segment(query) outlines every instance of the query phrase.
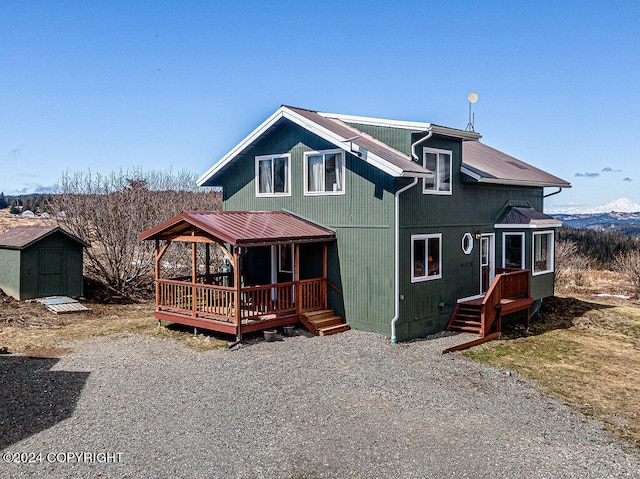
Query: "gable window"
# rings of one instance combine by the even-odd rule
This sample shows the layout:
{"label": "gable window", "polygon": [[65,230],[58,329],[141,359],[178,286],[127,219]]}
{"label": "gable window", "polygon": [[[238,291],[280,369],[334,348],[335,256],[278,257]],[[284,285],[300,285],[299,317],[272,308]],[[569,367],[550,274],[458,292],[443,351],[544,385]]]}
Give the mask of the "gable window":
{"label": "gable window", "polygon": [[452,166],[452,152],[448,150],[444,150],[432,148],[423,148],[423,166],[433,172],[433,177],[423,179],[423,193],[428,194],[435,194],[450,195],[452,191],[451,188]]}
{"label": "gable window", "polygon": [[532,274],[535,275],[553,272],[554,268],[554,236],[553,231],[547,231],[543,232],[533,232],[533,270]]}
{"label": "gable window", "polygon": [[265,196],[286,195],[290,195],[290,176],[289,172],[290,162],[290,155],[276,155],[260,156],[256,157],[256,192],[257,196]]}
{"label": "gable window", "polygon": [[524,269],[525,265],[524,246],[524,233],[504,233],[503,238],[503,268],[509,268]]}
{"label": "gable window", "polygon": [[327,150],[316,152],[308,152],[304,154],[305,160],[304,166],[305,170],[305,194],[311,195],[342,194],[344,193],[344,158],[342,150]]}
{"label": "gable window", "polygon": [[441,263],[442,255],[441,234],[429,234],[427,235],[412,235],[411,240],[412,241],[411,248],[412,273],[411,282],[417,282],[442,278]]}

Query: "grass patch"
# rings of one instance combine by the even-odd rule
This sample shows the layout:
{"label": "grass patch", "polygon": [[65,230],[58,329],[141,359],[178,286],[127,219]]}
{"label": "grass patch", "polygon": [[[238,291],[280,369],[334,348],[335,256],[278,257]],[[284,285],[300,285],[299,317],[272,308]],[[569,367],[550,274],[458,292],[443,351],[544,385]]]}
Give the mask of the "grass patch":
{"label": "grass patch", "polygon": [[[574,298],[552,298],[532,323],[532,333],[528,335],[507,334],[505,339],[487,343],[462,353],[473,360],[499,368],[513,370],[534,381],[547,393],[579,406],[585,413],[592,415],[603,421],[618,435],[631,439],[640,448],[640,310],[628,306],[604,305],[578,301]],[[570,300],[575,308],[564,311],[565,321],[560,320],[556,314],[551,321],[548,315]]]}
{"label": "grass patch", "polygon": [[11,300],[5,300],[0,313],[0,346],[7,347],[9,352],[38,357],[56,357],[71,351],[73,341],[81,340],[91,337],[118,334],[141,334],[156,337],[176,340],[196,350],[206,350],[226,347],[229,339],[222,336],[192,335],[193,330],[177,327],[168,322],[159,327],[154,316],[154,303],[117,304],[109,305],[84,303],[93,310],[88,313],[55,315],[38,303],[23,303]]}

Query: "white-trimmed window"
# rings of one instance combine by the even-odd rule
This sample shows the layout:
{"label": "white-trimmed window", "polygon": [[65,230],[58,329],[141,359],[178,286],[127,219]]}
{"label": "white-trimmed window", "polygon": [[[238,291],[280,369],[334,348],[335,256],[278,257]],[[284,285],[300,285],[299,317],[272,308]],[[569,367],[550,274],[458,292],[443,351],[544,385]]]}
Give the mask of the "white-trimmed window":
{"label": "white-trimmed window", "polygon": [[274,155],[257,156],[255,160],[256,196],[271,196],[290,195],[290,154]]}
{"label": "white-trimmed window", "polygon": [[310,152],[304,153],[304,173],[305,177],[304,188],[305,195],[323,195],[344,194],[344,155],[343,150],[329,150]]}
{"label": "white-trimmed window", "polygon": [[554,270],[554,231],[545,231],[541,232],[533,232],[533,253],[532,264],[533,268],[532,275],[536,275],[553,272]]}
{"label": "white-trimmed window", "polygon": [[428,194],[452,195],[451,185],[452,171],[452,151],[425,147],[423,150],[423,166],[434,173],[433,178],[425,178],[423,181],[423,193]]}
{"label": "white-trimmed window", "polygon": [[442,234],[428,234],[426,235],[411,235],[411,263],[412,271],[411,282],[417,282],[442,278]]}
{"label": "white-trimmed window", "polygon": [[525,269],[525,234],[519,232],[517,233],[503,233],[503,268],[510,268]]}

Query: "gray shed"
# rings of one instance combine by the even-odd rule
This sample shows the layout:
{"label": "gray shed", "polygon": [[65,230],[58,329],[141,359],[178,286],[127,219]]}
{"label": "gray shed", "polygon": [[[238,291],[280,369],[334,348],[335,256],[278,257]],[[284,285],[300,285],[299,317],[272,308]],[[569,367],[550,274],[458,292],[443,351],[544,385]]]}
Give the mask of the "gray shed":
{"label": "gray shed", "polygon": [[53,226],[19,226],[0,235],[0,288],[7,294],[19,300],[23,300],[58,295],[77,297],[83,295],[83,247],[90,247],[87,243],[59,227]]}

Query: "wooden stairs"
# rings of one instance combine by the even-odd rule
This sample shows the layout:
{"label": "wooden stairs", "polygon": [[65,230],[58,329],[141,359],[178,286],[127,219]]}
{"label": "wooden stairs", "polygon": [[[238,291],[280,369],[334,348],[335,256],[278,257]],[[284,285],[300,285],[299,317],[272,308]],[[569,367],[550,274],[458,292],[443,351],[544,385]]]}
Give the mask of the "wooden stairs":
{"label": "wooden stairs", "polygon": [[466,301],[457,304],[447,326],[446,330],[479,335],[477,338],[457,346],[443,350],[442,353],[463,349],[500,337],[502,324],[502,317],[521,311],[527,311],[526,318],[526,325],[528,329],[530,309],[534,299],[530,296],[529,270],[509,269],[500,269],[487,292],[483,298]]}
{"label": "wooden stairs", "polygon": [[337,316],[333,310],[325,309],[323,310],[311,311],[300,314],[300,320],[302,323],[309,331],[315,335],[324,336],[338,333],[349,330],[350,326],[343,322],[343,318]]}

